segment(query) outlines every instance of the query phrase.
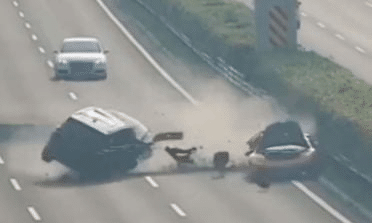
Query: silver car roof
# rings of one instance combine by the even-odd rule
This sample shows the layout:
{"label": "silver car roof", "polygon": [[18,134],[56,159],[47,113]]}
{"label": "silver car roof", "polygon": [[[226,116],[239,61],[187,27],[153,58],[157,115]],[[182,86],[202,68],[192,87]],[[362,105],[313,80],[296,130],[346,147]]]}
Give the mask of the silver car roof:
{"label": "silver car roof", "polygon": [[130,128],[134,128],[135,132],[141,137],[140,135],[144,135],[149,130],[137,120],[121,112],[115,111],[116,110],[107,111],[101,108],[95,107],[88,107],[75,112],[70,117],[86,125],[91,127],[104,134],[107,135],[117,132],[124,129]]}

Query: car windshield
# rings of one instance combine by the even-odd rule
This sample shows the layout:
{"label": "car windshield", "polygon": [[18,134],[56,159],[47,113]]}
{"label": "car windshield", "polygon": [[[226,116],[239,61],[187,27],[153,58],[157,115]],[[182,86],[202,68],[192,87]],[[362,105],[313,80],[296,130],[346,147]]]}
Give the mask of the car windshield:
{"label": "car windshield", "polygon": [[290,145],[294,145],[301,146],[306,148],[308,147],[307,143],[304,138],[302,131],[299,125],[295,122],[289,121],[290,122],[281,123],[277,123],[273,124],[266,128],[264,136],[261,142],[262,144],[261,148],[265,149],[265,148],[277,146]]}
{"label": "car windshield", "polygon": [[102,50],[101,49],[98,43],[93,41],[75,41],[71,42],[65,42],[63,45],[61,52],[68,53],[98,53]]}

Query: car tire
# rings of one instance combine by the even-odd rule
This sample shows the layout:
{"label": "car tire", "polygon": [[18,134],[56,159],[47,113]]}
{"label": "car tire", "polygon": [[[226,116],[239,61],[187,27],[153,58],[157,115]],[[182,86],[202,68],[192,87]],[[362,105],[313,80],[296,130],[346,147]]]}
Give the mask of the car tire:
{"label": "car tire", "polygon": [[42,160],[48,163],[50,163],[54,158],[50,153],[48,149],[46,148],[45,147],[42,153]]}

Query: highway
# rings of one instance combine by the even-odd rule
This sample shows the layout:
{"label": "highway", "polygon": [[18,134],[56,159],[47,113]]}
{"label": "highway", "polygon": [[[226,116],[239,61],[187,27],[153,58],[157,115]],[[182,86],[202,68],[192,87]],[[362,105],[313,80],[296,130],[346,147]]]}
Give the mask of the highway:
{"label": "highway", "polygon": [[[206,148],[201,152],[208,156],[221,149],[229,149],[233,160],[245,152],[244,141],[271,121],[285,118],[286,114],[271,101],[247,96],[222,80],[216,72],[203,63],[195,65],[184,63],[176,58],[163,56],[162,60],[169,66],[173,65],[169,74],[175,81],[165,74],[161,74],[129,40],[96,1],[88,0],[44,0],[34,1],[22,0],[12,1],[8,0],[0,2],[0,39],[0,120],[2,124],[35,125],[16,128],[9,132],[10,137],[0,143],[0,222],[25,222],[127,222],[131,223],[146,222],[222,222],[339,222],[334,216],[317,204],[291,183],[275,183],[266,191],[245,180],[245,173],[228,173],[225,178],[215,180],[213,171],[183,174],[155,174],[165,168],[173,168],[174,162],[161,149],[156,150],[152,158],[139,166],[132,177],[118,177],[106,182],[79,183],[74,173],[57,163],[47,164],[40,160],[41,151],[52,130],[73,112],[83,107],[92,105],[104,108],[115,108],[137,118],[155,132],[171,130],[183,130],[186,135],[184,146],[202,143]],[[63,37],[80,36],[97,36],[108,50],[109,72],[107,81],[85,82],[53,81],[52,58],[54,50],[59,49]],[[142,176],[141,171],[155,173],[150,177]],[[192,99],[203,103],[195,107]]]}
{"label": "highway", "polygon": [[[372,84],[372,66],[370,65],[372,58],[372,27],[371,23],[372,15],[372,1],[368,0],[343,0],[339,1],[333,0],[328,0],[324,1],[318,0],[300,0],[300,13],[301,27],[298,33],[298,42],[308,50],[313,50],[322,55],[351,70],[355,76],[364,80],[369,84]],[[236,1],[245,3],[250,8],[254,10],[254,0],[228,0],[231,1]]]}

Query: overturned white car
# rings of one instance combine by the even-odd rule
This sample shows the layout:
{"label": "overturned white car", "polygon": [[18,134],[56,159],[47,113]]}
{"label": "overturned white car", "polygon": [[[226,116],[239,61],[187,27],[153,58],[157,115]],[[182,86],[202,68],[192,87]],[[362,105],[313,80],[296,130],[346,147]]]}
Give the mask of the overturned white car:
{"label": "overturned white car", "polygon": [[160,141],[174,139],[182,139],[183,134],[178,132],[168,133],[162,133],[154,135],[142,124],[137,120],[121,112],[114,110],[106,110],[95,107],[87,107],[74,113],[59,127],[53,132],[49,140],[42,153],[42,160],[49,162],[55,160],[75,170],[79,171],[82,175],[90,177],[105,176],[118,171],[124,172],[132,169],[136,167],[139,159],[148,157],[151,155],[153,143]]}

